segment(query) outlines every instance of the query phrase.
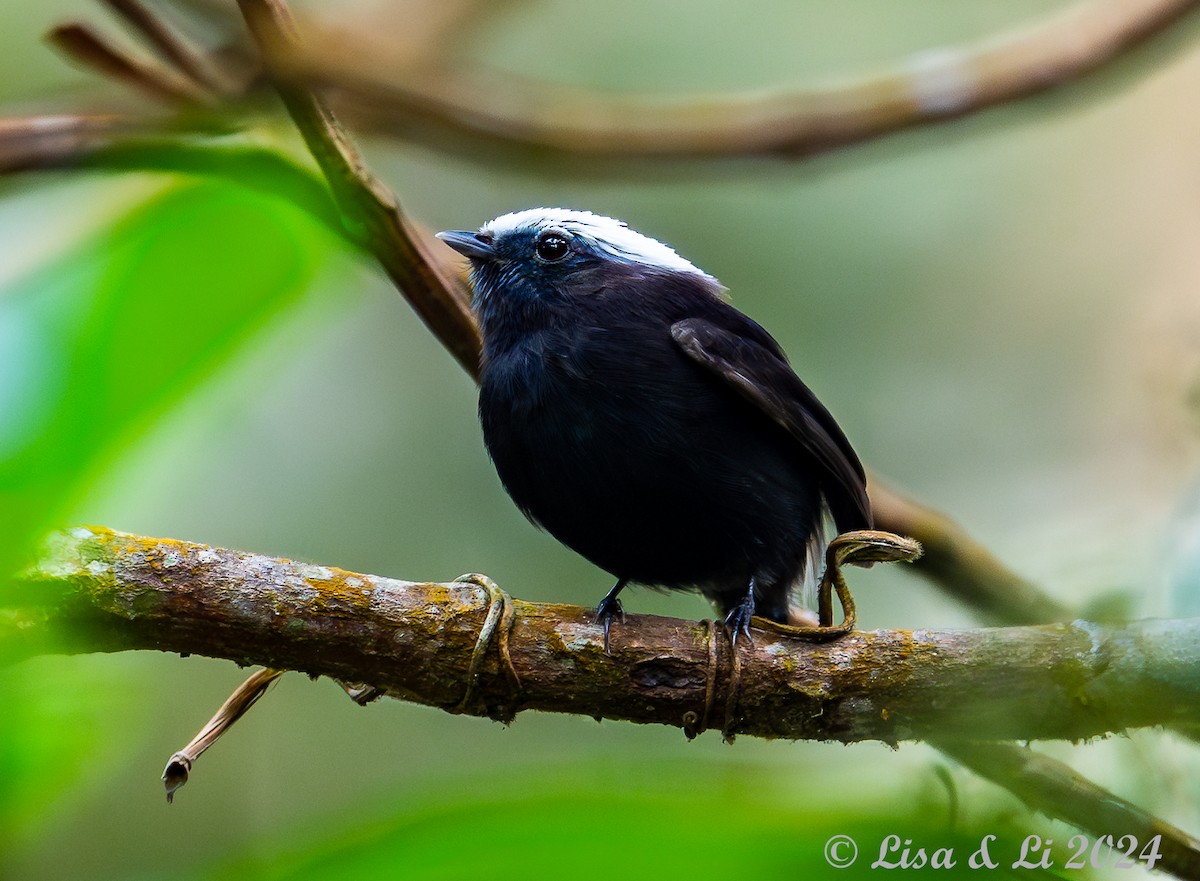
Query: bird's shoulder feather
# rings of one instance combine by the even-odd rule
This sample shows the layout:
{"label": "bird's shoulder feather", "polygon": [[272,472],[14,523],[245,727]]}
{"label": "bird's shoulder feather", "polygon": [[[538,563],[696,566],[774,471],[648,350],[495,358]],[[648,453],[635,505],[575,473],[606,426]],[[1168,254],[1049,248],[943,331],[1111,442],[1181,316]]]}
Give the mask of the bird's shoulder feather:
{"label": "bird's shoulder feather", "polygon": [[840,427],[810,389],[795,375],[778,343],[754,321],[729,307],[711,311],[704,317],[685,318],[671,325],[671,334],[676,344],[688,357],[722,381],[787,432],[818,462],[826,474],[824,496],[839,530],[870,528],[872,521],[863,466]]}

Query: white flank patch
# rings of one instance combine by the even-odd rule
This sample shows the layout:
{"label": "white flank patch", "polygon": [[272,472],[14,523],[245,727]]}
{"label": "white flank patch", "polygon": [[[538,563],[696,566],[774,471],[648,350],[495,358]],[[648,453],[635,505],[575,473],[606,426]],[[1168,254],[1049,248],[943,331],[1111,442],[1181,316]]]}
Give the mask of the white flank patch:
{"label": "white flank patch", "polygon": [[672,248],[659,241],[636,232],[621,221],[591,212],[557,208],[534,208],[501,216],[484,225],[479,232],[498,238],[517,231],[559,229],[566,233],[586,240],[617,259],[675,271],[694,273],[716,283],[715,279],[678,255]]}

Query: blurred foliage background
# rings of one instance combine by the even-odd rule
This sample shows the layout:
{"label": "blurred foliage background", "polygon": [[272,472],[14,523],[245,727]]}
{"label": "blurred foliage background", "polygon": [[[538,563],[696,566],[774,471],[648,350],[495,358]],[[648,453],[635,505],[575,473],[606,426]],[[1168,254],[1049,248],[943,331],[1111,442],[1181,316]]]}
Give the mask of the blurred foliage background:
{"label": "blurred foliage background", "polygon": [[[1200,487],[1195,472],[1200,393],[1200,16],[1192,15],[1095,75],[1053,93],[801,161],[757,159],[588,167],[588,159],[532,155],[458,156],[424,146],[364,138],[362,147],[413,217],[432,229],[472,227],[506,211],[543,204],[585,208],[623,218],[723,280],[739,306],[773,331],[872,467],[920,499],[946,510],[1011,565],[1079,608],[1117,593],[1133,615],[1200,615]],[[527,524],[503,494],[478,437],[473,385],[372,264],[285,200],[213,180],[160,174],[56,172],[0,180],[0,525],[8,535],[0,559],[14,564],[46,526],[82,522],[311,560],[400,578],[441,580],[480,570],[523,599],[595,603],[610,579]],[[678,731],[529,713],[509,728],[387,700],[359,710],[331,683],[290,675],[197,767],[195,780],[167,809],[157,773],[244,675],[231,663],[195,657],[128,655],[39,658],[0,669],[0,877],[42,879],[548,876],[824,877],[823,843],[834,832],[852,834],[868,852],[891,832],[936,848],[994,833],[1012,850],[1028,828],[1064,841],[1072,834],[920,746],[722,742],[714,731],[689,744]],[[470,63],[582,87],[681,94],[797,86],[897,64],[910,53],[1019,26],[1065,5],[1039,0],[788,2],[529,0],[484,6],[449,48]],[[1200,757],[1194,744],[1142,731],[1096,744],[1046,747],[1107,786],[1192,831],[1200,829]],[[53,56],[40,36],[62,18],[105,19],[85,0],[0,6],[0,103],[12,115],[59,107],[105,86]],[[971,613],[893,567],[854,576],[864,627],[971,627]],[[440,8],[437,2],[309,4],[328,19],[362,21],[383,42]],[[701,600],[635,591],[628,609],[697,617],[711,614]]]}

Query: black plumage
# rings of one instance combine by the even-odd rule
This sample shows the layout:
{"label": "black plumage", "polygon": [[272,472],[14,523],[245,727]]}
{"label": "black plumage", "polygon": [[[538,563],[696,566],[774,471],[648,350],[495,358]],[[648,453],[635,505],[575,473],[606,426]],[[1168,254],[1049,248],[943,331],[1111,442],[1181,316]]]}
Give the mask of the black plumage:
{"label": "black plumage", "polygon": [[717,604],[734,633],[747,632],[752,613],[786,622],[791,588],[802,577],[811,544],[819,543],[824,504],[839,531],[871,527],[863,467],[836,422],[792,371],[782,350],[766,330],[722,300],[719,284],[665,247],[605,217],[557,209],[540,209],[498,218],[477,233],[443,232],[441,238],[471,259],[475,304],[484,339],[479,411],[485,442],[507,492],[532,521],[619,580],[597,610],[606,630],[621,607],[615,596],[627,582],[702,592]]}

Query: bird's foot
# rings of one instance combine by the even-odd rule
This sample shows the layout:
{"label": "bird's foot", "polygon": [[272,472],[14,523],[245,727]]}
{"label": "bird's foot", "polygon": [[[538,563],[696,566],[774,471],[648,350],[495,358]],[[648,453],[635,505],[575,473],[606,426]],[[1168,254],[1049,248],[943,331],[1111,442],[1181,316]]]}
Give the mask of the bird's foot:
{"label": "bird's foot", "polygon": [[615,595],[609,594],[602,599],[595,610],[596,624],[602,624],[604,629],[604,649],[606,654],[610,654],[610,635],[611,625],[614,617],[619,617],[623,624],[625,616],[621,602]]}
{"label": "bird's foot", "polygon": [[729,636],[732,647],[736,651],[739,634],[744,634],[747,643],[753,646],[753,639],[750,632],[750,623],[754,615],[755,605],[753,594],[751,592],[729,611],[724,620],[724,625]]}

